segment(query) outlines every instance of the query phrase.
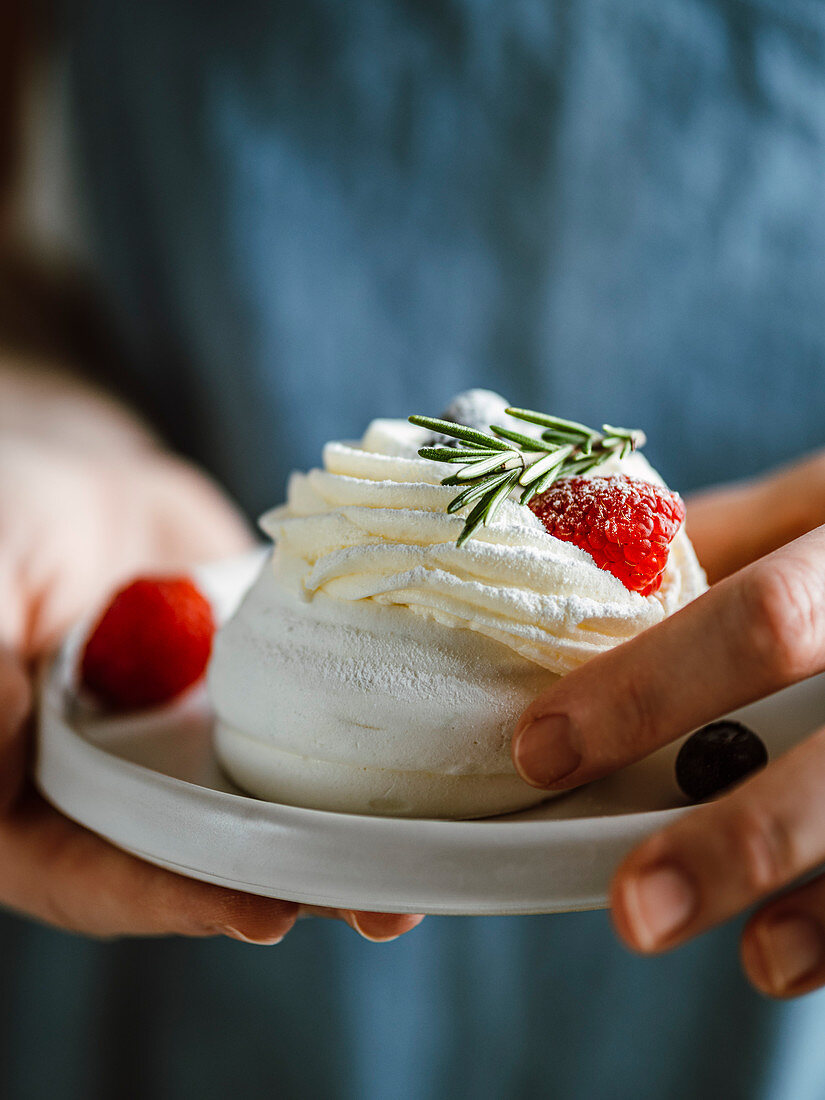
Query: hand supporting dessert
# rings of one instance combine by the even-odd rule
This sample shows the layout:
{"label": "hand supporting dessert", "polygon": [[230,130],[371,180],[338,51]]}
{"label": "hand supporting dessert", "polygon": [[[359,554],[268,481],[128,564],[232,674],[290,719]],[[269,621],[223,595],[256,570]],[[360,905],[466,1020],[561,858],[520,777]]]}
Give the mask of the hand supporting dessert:
{"label": "hand supporting dessert", "polygon": [[[90,611],[120,579],[144,569],[174,568],[243,551],[252,540],[244,522],[219,490],[188,464],[164,452],[148,431],[127,409],[69,376],[23,364],[0,364],[0,904],[59,927],[95,936],[177,934],[200,936],[222,934],[251,943],[276,943],[289,931],[301,909],[294,903],[258,897],[180,877],[127,855],[57,813],[27,784],[25,764],[31,748],[32,680],[36,665],[77,617]],[[370,940],[389,940],[413,927],[420,918],[345,911],[316,911],[345,921]]]}
{"label": "hand supporting dessert", "polygon": [[[513,759],[523,779],[554,792],[568,789],[622,767],[725,712],[825,670],[825,525],[825,473],[825,452],[759,482],[702,495],[688,511],[688,528],[711,578],[723,578],[706,593],[669,618],[562,679],[527,709],[514,734]],[[825,860],[825,727],[720,800],[700,807],[640,845],[621,865],[613,882],[611,901],[616,929],[629,946],[645,954],[667,950],[790,885]],[[768,902],[749,920],[742,938],[742,961],[750,981],[765,994],[788,998],[825,985],[825,878],[819,877]]]}

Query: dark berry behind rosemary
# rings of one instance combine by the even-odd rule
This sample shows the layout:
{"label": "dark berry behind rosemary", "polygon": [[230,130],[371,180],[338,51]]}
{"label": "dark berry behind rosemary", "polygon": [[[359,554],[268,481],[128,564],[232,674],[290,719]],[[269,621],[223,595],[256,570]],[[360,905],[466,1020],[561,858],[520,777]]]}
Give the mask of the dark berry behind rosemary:
{"label": "dark berry behind rosemary", "polygon": [[[488,431],[490,424],[506,419],[506,410],[509,403],[502,397],[493,391],[477,388],[461,392],[455,396],[445,410],[440,414],[439,419],[484,432]],[[457,448],[461,446],[460,442],[440,434],[434,434],[424,443],[426,447],[445,446]]]}

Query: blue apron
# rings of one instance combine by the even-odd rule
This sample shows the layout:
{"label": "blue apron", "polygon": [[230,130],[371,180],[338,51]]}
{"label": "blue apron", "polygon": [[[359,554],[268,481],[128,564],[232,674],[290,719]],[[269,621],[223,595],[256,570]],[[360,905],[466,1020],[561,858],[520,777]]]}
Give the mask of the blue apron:
{"label": "blue apron", "polygon": [[[281,498],[288,469],[313,464],[325,439],[357,436],[372,416],[439,410],[453,392],[474,384],[498,389],[514,401],[579,419],[645,427],[650,458],[678,489],[750,474],[825,442],[825,8],[805,0],[523,0],[519,2],[375,0],[187,4],[180,0],[64,2],[58,22],[68,48],[75,157],[90,243],[90,265],[123,355],[111,380],[147,409],[175,445],[201,460],[254,514]],[[616,944],[604,913],[549,918],[431,919],[400,942],[375,948],[330,921],[303,922],[277,949],[177,940],[96,944],[3,918],[5,1026],[0,1029],[0,1074],[11,1096],[376,1098],[533,1098],[814,1100],[825,1095],[824,994],[781,1005],[758,997],[740,976],[733,925],[659,959],[636,959]]]}

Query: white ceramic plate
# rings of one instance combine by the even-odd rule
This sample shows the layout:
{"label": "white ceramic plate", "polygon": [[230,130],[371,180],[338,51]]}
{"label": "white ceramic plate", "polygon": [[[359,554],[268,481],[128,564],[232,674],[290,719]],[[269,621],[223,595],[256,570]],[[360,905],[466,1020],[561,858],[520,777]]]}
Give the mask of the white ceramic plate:
{"label": "white ceramic plate", "polygon": [[[686,809],[673,777],[674,745],[615,775],[526,812],[472,822],[394,819],[323,812],[263,802],[244,795],[220,772],[211,747],[211,718],[203,691],[193,692],[173,707],[118,719],[93,718],[77,702],[72,686],[75,656],[83,635],[82,627],[70,638],[43,683],[36,780],[45,797],[69,817],[139,857],[188,876],[260,894],[319,905],[379,911],[479,915],[557,912],[605,907],[611,873],[632,845]],[[764,738],[773,758],[825,721],[825,675],[736,713]],[[228,615],[260,566],[260,555],[199,571],[199,580],[210,593],[220,616]]]}

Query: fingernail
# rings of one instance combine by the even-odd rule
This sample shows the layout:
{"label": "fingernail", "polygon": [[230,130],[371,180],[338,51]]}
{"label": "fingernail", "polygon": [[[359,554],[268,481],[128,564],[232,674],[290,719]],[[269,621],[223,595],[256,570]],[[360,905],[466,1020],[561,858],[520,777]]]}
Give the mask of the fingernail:
{"label": "fingernail", "polygon": [[410,915],[408,919],[408,926],[397,932],[387,935],[384,929],[386,917],[380,913],[375,915],[350,912],[350,925],[365,939],[374,943],[390,942],[405,934],[420,923],[423,919],[423,915]]}
{"label": "fingernail", "polygon": [[223,929],[223,934],[236,940],[250,944],[266,946],[279,944],[284,938],[285,934],[270,937],[254,936],[249,936],[238,929],[231,926],[228,926]]}
{"label": "fingernail", "polygon": [[644,951],[656,949],[686,925],[696,912],[698,905],[698,899],[694,886],[682,870],[674,865],[661,865],[638,876],[628,884],[624,891],[625,911],[638,946]]}
{"label": "fingernail", "polygon": [[772,990],[777,993],[782,993],[804,981],[818,971],[825,960],[825,944],[822,931],[818,924],[807,916],[795,915],[785,917],[759,926],[757,933]]}
{"label": "fingernail", "polygon": [[575,771],[581,762],[581,755],[573,742],[569,718],[564,715],[547,715],[533,721],[517,736],[514,748],[514,758],[516,767],[523,779],[534,786],[547,787],[563,779]]}

